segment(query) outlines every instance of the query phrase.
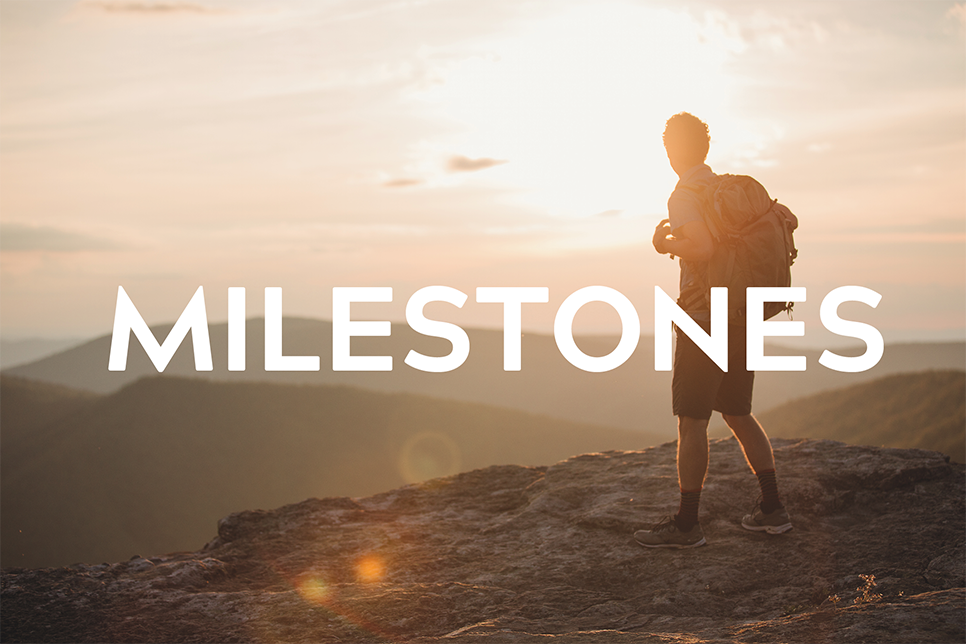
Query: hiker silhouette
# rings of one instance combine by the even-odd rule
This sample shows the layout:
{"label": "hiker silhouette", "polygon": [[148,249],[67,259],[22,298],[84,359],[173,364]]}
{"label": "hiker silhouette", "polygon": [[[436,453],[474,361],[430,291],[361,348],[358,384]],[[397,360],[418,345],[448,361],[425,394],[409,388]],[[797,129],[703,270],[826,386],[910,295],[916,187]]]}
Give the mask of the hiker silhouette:
{"label": "hiker silhouette", "polygon": [[[728,338],[728,371],[723,371],[677,326],[672,382],[672,407],[678,426],[677,467],[681,497],[678,511],[654,524],[651,529],[635,532],[635,539],[643,546],[653,548],[693,548],[707,543],[698,518],[700,496],[708,470],[708,425],[713,411],[719,412],[739,442],[749,466],[758,478],[762,494],[751,513],[743,517],[741,525],[750,530],[779,534],[793,527],[779,496],[773,452],[767,434],[752,413],[754,373],[745,369],[745,329],[741,322],[743,310],[739,304],[734,314],[729,311]],[[721,186],[725,176],[716,175],[705,162],[710,142],[709,127],[694,115],[684,112],[672,116],[666,123],[663,139],[668,159],[679,180],[668,201],[668,218],[657,224],[652,241],[655,251],[680,260],[680,292],[678,304],[704,332],[710,334],[709,269],[720,254],[728,251],[720,237],[716,241],[717,223],[710,218],[708,194]],[[778,224],[776,256],[789,265],[794,259],[794,247],[782,238],[786,229],[789,237],[797,222],[787,216],[766,196],[753,198],[756,217],[768,211]],[[788,307],[780,305],[766,316]]]}

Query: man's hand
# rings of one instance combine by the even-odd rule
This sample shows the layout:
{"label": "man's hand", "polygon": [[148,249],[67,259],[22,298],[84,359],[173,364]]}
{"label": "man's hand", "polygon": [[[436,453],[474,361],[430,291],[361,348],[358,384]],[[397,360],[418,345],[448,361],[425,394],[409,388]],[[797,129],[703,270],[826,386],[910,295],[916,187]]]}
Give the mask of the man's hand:
{"label": "man's hand", "polygon": [[677,235],[672,235],[668,219],[664,219],[656,227],[652,242],[656,251],[661,254],[669,254],[672,260],[678,257],[688,261],[699,262],[709,262],[714,252],[714,241],[705,223],[700,220],[690,221],[676,230]]}
{"label": "man's hand", "polygon": [[655,250],[660,254],[667,254],[669,251],[665,248],[667,237],[671,234],[671,230],[668,219],[663,219],[655,229],[654,235],[652,241]]}

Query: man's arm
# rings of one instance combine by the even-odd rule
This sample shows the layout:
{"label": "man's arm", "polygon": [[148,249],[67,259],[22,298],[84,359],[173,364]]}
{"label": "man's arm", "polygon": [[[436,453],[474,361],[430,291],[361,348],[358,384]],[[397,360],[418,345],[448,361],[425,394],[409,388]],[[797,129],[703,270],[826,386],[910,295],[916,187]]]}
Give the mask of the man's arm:
{"label": "man's arm", "polygon": [[676,230],[677,234],[673,236],[667,219],[661,221],[655,230],[653,244],[658,253],[680,257],[688,261],[705,262],[710,260],[714,251],[714,243],[712,235],[704,222],[699,220],[688,222]]}

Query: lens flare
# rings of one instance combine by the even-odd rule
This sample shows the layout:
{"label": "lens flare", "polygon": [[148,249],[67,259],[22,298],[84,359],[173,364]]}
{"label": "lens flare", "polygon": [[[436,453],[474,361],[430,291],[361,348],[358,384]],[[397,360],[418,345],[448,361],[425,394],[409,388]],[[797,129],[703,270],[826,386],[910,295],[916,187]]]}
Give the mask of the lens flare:
{"label": "lens flare", "polygon": [[302,598],[308,602],[316,604],[323,604],[328,599],[330,594],[329,589],[323,580],[312,576],[307,576],[296,582],[296,590]]}
{"label": "lens flare", "polygon": [[407,483],[418,483],[429,479],[452,475],[461,472],[461,451],[454,441],[447,435],[437,432],[428,431],[416,434],[410,437],[402,447],[399,459],[400,472]]}
{"label": "lens flare", "polygon": [[358,581],[371,583],[381,581],[385,574],[385,566],[383,560],[379,557],[375,555],[367,555],[356,562],[356,576]]}

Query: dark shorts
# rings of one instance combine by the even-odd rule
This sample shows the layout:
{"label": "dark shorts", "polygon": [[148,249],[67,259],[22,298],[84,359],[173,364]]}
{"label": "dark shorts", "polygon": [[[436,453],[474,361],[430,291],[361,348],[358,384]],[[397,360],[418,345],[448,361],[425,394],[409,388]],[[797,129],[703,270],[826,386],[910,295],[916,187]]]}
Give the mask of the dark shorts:
{"label": "dark shorts", "polygon": [[[710,419],[713,411],[736,416],[751,414],[754,372],[746,370],[746,329],[739,326],[729,326],[729,340],[728,373],[723,372],[687,335],[676,328],[676,343],[672,381],[672,406],[674,415],[700,419]],[[708,332],[709,324],[699,323]]]}

